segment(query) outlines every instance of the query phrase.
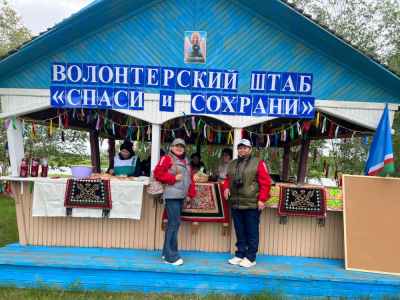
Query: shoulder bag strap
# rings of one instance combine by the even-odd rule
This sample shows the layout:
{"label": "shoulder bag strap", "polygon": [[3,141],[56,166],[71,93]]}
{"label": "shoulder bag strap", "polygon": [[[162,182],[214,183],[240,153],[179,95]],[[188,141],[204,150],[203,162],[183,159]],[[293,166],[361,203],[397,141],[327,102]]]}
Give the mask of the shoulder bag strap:
{"label": "shoulder bag strap", "polygon": [[175,160],[172,155],[169,155],[174,165],[178,175],[179,174],[180,174],[178,167]]}

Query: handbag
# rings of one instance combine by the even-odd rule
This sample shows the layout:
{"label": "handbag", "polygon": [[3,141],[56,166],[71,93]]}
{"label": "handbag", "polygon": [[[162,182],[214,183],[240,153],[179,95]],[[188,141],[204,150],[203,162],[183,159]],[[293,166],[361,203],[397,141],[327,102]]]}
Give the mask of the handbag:
{"label": "handbag", "polygon": [[[156,180],[154,176],[154,171],[151,171],[150,176],[149,182],[147,188],[147,193],[150,198],[157,198],[161,197],[165,188],[165,184],[161,182]],[[170,155],[169,155],[174,165],[178,175],[179,174],[180,174],[178,167],[174,158]]]}

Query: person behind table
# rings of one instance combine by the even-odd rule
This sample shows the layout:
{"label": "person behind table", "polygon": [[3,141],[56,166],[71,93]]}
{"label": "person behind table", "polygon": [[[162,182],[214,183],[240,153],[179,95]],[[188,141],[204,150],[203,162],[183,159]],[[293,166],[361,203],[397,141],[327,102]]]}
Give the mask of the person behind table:
{"label": "person behind table", "polygon": [[114,158],[110,163],[110,165],[106,173],[109,173],[111,175],[124,175],[138,177],[142,175],[142,170],[140,161],[139,157],[135,156],[135,153],[133,149],[133,142],[125,140],[120,147],[120,152]]}
{"label": "person behind table", "polygon": [[270,196],[271,183],[266,163],[260,159],[252,156],[252,148],[249,140],[243,138],[237,146],[239,158],[232,161],[228,166],[226,179],[223,187],[225,199],[229,198],[231,206],[231,213],[234,223],[237,239],[235,257],[229,260],[229,264],[238,264],[242,267],[250,267],[256,264],[256,253],[258,252],[259,240],[259,227],[261,211],[265,208],[265,203]]}
{"label": "person behind table", "polygon": [[[185,155],[185,140],[177,138],[172,143],[170,153],[161,157],[159,162],[155,168],[154,173],[155,179],[166,184],[163,194],[163,198],[168,217],[168,223],[166,229],[162,256],[165,263],[177,266],[183,264],[183,261],[180,257],[178,251],[178,233],[181,222],[180,216],[183,208],[183,201],[190,202],[191,198],[196,196],[195,184],[193,177],[193,172],[188,159]],[[176,162],[180,174],[178,174],[171,158]]]}
{"label": "person behind table", "polygon": [[233,152],[232,150],[228,148],[224,148],[222,151],[222,158],[223,160],[221,164],[219,164],[217,172],[214,174],[217,176],[217,180],[218,182],[222,182],[225,181],[226,177],[227,171],[228,166],[232,159]]}
{"label": "person behind table", "polygon": [[206,173],[206,171],[204,163],[200,161],[201,157],[199,153],[193,153],[191,156],[191,160],[190,164],[193,170],[194,174],[198,172],[199,171],[202,166],[203,168],[203,173]]}
{"label": "person behind table", "polygon": [[[151,171],[151,154],[147,159],[142,161],[142,172],[143,176],[148,176],[149,178]],[[166,154],[164,150],[160,148],[160,157],[161,157]]]}

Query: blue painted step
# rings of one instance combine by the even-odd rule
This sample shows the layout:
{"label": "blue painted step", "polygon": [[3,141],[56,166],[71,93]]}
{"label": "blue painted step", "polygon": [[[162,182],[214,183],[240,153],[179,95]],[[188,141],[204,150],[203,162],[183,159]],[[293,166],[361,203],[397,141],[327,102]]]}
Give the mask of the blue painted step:
{"label": "blue painted step", "polygon": [[180,251],[180,253],[185,265],[177,267],[163,263],[160,251],[151,251],[122,249],[22,246],[14,244],[0,249],[0,284],[13,284],[19,287],[28,287],[35,286],[39,283],[58,286],[66,288],[77,282],[79,288],[87,290],[126,291],[191,293],[206,294],[211,292],[225,294],[248,294],[265,290],[292,298],[313,298],[330,296],[336,298],[343,296],[351,298],[363,296],[378,300],[384,296],[400,297],[400,276],[395,276],[349,271],[344,270],[344,260],[258,255],[256,266],[248,269],[230,265],[226,261],[233,256],[227,253],[209,253],[193,251]]}

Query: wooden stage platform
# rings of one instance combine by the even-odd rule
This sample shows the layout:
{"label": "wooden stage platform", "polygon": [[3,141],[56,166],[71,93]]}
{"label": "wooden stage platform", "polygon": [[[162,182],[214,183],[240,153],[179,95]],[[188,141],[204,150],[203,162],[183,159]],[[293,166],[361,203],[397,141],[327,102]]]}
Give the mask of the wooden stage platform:
{"label": "wooden stage platform", "polygon": [[185,265],[177,267],[163,263],[160,251],[120,249],[26,246],[12,244],[0,249],[0,285],[14,285],[22,288],[33,287],[44,284],[51,286],[65,287],[76,286],[83,290],[100,290],[120,292],[126,291],[191,293],[203,295],[210,293],[233,294],[248,294],[265,290],[291,299],[327,297],[338,298],[342,296],[350,298],[366,297],[376,299],[388,296],[392,298],[400,297],[400,276],[395,276],[349,271],[344,270],[344,260],[296,257],[259,255],[256,266],[248,269],[230,265],[226,261],[233,256],[228,253],[210,253],[194,251],[180,251]]}

